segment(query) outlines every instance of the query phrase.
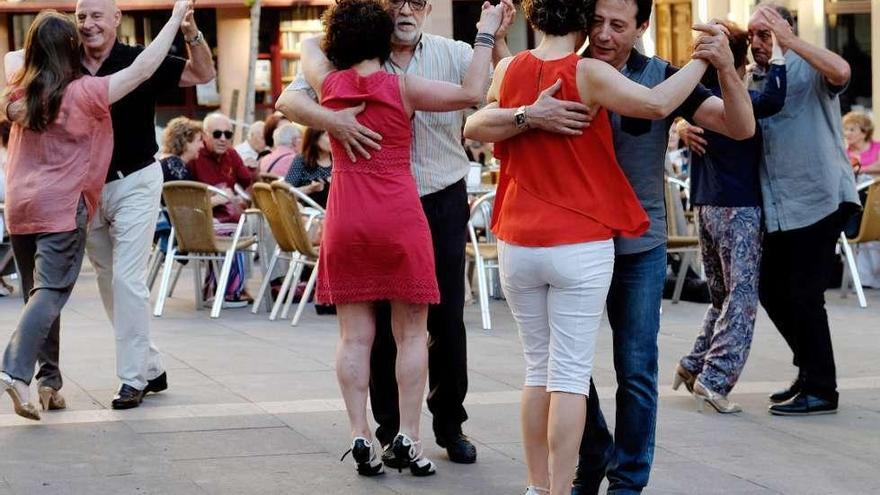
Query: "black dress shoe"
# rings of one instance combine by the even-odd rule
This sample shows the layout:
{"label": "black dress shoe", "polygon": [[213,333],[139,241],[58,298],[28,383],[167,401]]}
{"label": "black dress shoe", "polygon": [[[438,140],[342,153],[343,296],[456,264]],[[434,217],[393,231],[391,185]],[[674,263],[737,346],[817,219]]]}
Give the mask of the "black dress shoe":
{"label": "black dress shoe", "polygon": [[123,384],[112,401],[111,405],[113,409],[119,410],[135,408],[139,406],[143,398],[144,392],[126,384]]}
{"label": "black dress shoe", "polygon": [[167,373],[163,372],[162,374],[152,380],[148,380],[148,383],[143,392],[144,396],[148,393],[158,393],[163,391],[168,388],[167,379]]}
{"label": "black dress shoe", "polygon": [[800,377],[792,382],[789,388],[778,391],[770,395],[769,398],[770,402],[774,404],[779,404],[790,400],[800,393],[803,387],[803,384]]}
{"label": "black dress shoe", "polygon": [[769,406],[769,411],[771,415],[786,416],[805,416],[836,413],[838,406],[837,401],[832,401],[802,392],[786,402]]}
{"label": "black dress shoe", "polygon": [[477,455],[475,446],[469,440],[465,435],[460,433],[454,437],[448,438],[437,437],[436,441],[439,446],[446,449],[450,461],[461,464],[470,464],[475,463]]}
{"label": "black dress shoe", "polygon": [[404,468],[408,466],[408,461],[397,457],[390,443],[383,448],[382,461],[384,465],[390,468],[399,470]]}

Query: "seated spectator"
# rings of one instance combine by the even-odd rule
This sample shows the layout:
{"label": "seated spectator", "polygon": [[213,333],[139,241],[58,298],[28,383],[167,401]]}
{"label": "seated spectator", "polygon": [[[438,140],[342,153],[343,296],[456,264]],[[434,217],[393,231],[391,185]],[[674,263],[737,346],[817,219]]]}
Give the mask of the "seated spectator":
{"label": "seated spectator", "polygon": [[[212,113],[203,120],[203,130],[204,146],[193,160],[188,163],[188,167],[195,180],[214,186],[224,191],[233,200],[224,202],[212,200],[214,220],[228,227],[217,226],[215,233],[219,235],[231,235],[235,228],[229,229],[228,224],[237,224],[248,201],[233,192],[236,184],[244,190],[252,185],[251,174],[236,151],[230,144],[233,134],[231,120],[221,113]],[[240,253],[235,256],[231,275],[226,289],[224,307],[244,307],[252,301],[245,288],[246,281],[244,255]],[[214,291],[213,287],[216,283],[216,277],[210,264],[203,291],[207,302]]]}
{"label": "seated spectator", "polygon": [[287,123],[276,128],[273,134],[274,149],[269,154],[261,158],[259,162],[259,168],[261,172],[266,173],[273,174],[279,177],[285,176],[299,150],[294,147],[297,136],[299,132],[295,125]]}
{"label": "seated spectator", "polygon": [[265,123],[262,121],[256,121],[250,125],[246,139],[234,148],[239,154],[246,166],[251,169],[256,169],[258,160],[262,153],[267,147],[264,137]]}
{"label": "seated spectator", "polygon": [[266,144],[266,149],[261,153],[260,157],[264,156],[270,152],[274,147],[274,139],[273,135],[275,130],[282,125],[292,123],[281,113],[276,111],[265,119],[264,134],[264,140]]}
{"label": "seated spectator", "polygon": [[858,169],[861,173],[880,174],[880,141],[872,141],[874,126],[871,119],[866,113],[853,111],[843,117],[844,134],[846,142],[848,155],[851,161],[858,164]]}
{"label": "seated spectator", "polygon": [[220,113],[214,113],[207,116],[203,122],[203,134],[205,146],[200,150],[196,158],[189,162],[188,166],[195,180],[214,186],[227,192],[236,201],[214,207],[214,218],[222,223],[237,223],[246,201],[234,195],[235,184],[244,189],[250,187],[253,181],[250,173],[235,149],[230,145],[233,134],[231,121],[228,117]]}
{"label": "seated spectator", "polygon": [[302,153],[296,156],[285,177],[285,181],[307,194],[321,206],[326,207],[329,190],[329,185],[332,168],[332,161],[329,136],[326,131],[314,128],[307,128],[304,135]]}
{"label": "seated spectator", "polygon": [[159,161],[162,167],[164,182],[175,180],[195,180],[186,164],[197,157],[203,146],[202,128],[199,122],[183,117],[177,117],[168,122],[162,134],[162,156]]}

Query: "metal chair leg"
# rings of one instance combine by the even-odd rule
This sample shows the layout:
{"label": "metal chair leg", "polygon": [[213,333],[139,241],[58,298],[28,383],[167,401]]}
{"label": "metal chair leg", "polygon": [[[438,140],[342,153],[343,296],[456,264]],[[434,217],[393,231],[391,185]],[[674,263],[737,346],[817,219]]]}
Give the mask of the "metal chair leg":
{"label": "metal chair leg", "polygon": [[687,272],[687,270],[690,265],[692,254],[689,252],[681,253],[681,263],[677,277],[672,299],[672,304],[677,304],[680,300],[680,298]]}
{"label": "metal chair leg", "polygon": [[281,252],[280,247],[276,246],[270,262],[269,261],[268,267],[264,273],[264,277],[257,295],[253,303],[252,314],[256,314],[258,311],[265,297],[271,281],[271,275],[273,271]]}
{"label": "metal chair leg", "polygon": [[291,326],[296,326],[300,318],[310,296],[316,280],[318,271],[318,265],[316,261],[308,281],[300,302],[293,318],[292,317]]}
{"label": "metal chair leg", "polygon": [[844,233],[841,233],[841,241],[844,253],[850,273],[852,277],[853,285],[858,297],[860,308],[867,308],[867,303],[861,283],[860,278],[852,249]]}
{"label": "metal chair leg", "polygon": [[171,271],[176,250],[174,246],[174,229],[172,226],[171,234],[165,258],[161,283],[160,284],[160,289],[158,293],[153,315],[158,317],[162,316],[171,276]]}

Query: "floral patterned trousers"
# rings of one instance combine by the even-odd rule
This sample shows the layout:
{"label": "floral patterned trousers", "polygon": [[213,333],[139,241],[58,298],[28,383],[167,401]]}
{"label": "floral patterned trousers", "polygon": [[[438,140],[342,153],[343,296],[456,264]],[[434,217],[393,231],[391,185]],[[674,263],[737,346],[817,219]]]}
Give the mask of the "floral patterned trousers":
{"label": "floral patterned trousers", "polygon": [[681,365],[696,376],[704,386],[715,392],[726,396],[736,383],[743,369],[750,350],[758,304],[758,282],[760,270],[762,227],[762,212],[760,207],[734,207],[700,206],[698,210],[700,246],[710,294],[711,304],[705,315],[702,327],[694,343],[692,351],[681,360]]}

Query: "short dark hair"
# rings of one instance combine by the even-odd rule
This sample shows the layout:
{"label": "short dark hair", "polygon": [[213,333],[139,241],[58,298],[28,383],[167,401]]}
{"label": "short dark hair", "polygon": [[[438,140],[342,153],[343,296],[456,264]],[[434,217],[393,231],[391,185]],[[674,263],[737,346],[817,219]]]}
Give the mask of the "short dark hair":
{"label": "short dark hair", "polygon": [[636,21],[637,26],[640,26],[649,20],[652,12],[653,0],[634,0],[637,6]]}
{"label": "short dark hair", "polygon": [[326,34],[321,46],[328,58],[337,69],[347,69],[360,62],[377,58],[383,63],[389,58],[391,50],[391,37],[393,33],[393,22],[389,14],[378,0],[337,0],[337,2],[322,15]]}
{"label": "short dark hair", "polygon": [[558,36],[563,36],[573,32],[586,30],[595,8],[595,0],[523,0],[522,6],[526,19],[533,28],[549,35]]}

